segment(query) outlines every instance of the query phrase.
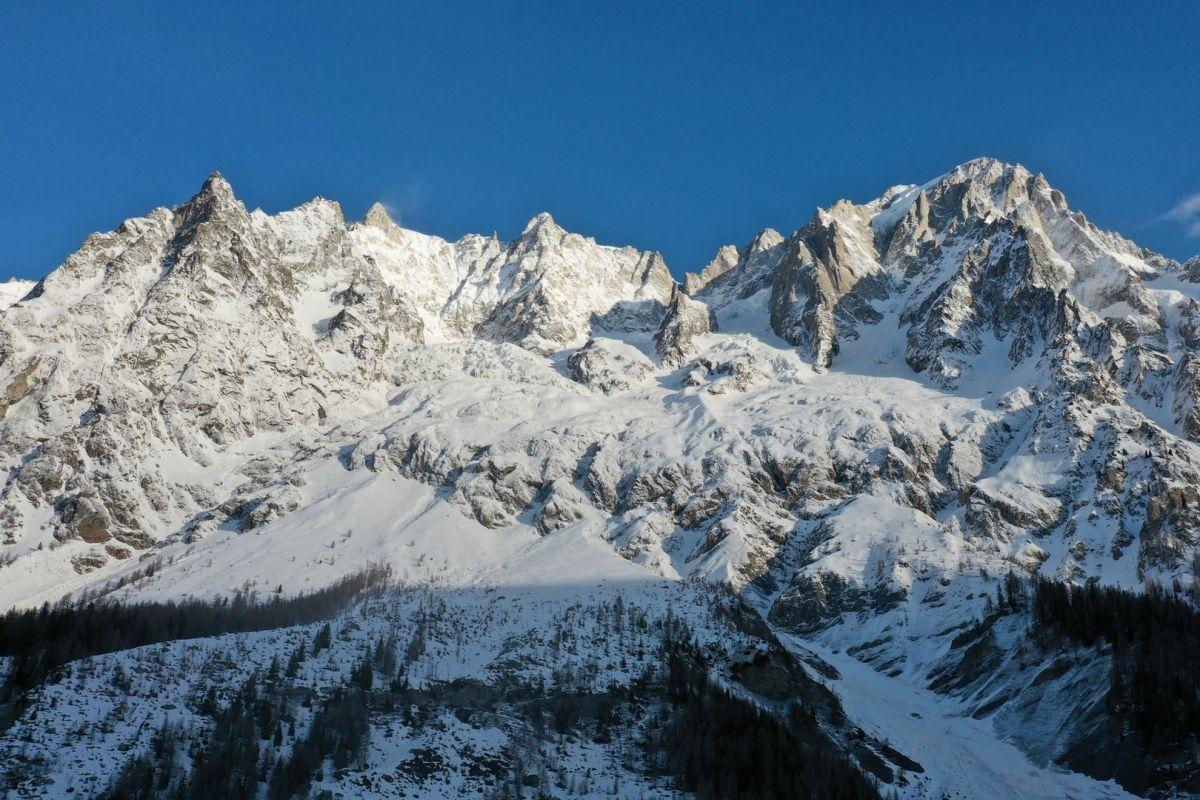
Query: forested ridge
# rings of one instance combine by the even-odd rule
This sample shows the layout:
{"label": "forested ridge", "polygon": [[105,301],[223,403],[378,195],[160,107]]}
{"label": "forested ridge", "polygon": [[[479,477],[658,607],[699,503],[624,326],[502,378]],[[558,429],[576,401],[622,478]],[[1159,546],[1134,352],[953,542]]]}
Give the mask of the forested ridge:
{"label": "forested ridge", "polygon": [[[1113,648],[1108,701],[1110,711],[1128,719],[1149,749],[1173,746],[1200,735],[1200,614],[1186,597],[1152,584],[1143,594],[1089,583],[1073,585],[1038,577],[1031,584],[1030,612],[1038,630],[1060,633],[1086,646],[1106,644]],[[1021,584],[1009,579],[1007,597],[1001,601],[1015,608],[1022,601]]]}
{"label": "forested ridge", "polygon": [[[767,704],[732,683],[714,679],[715,669],[678,619],[652,620],[618,600],[590,611],[606,635],[650,635],[653,665],[633,681],[601,691],[578,691],[558,682],[493,686],[464,680],[410,684],[408,671],[424,654],[426,625],[455,626],[431,610],[414,619],[412,639],[379,638],[345,667],[340,684],[319,689],[297,679],[299,668],[331,647],[331,625],[314,625],[298,644],[279,651],[269,667],[225,689],[190,700],[188,705],[213,724],[184,731],[165,723],[146,750],[131,754],[105,798],[307,797],[319,781],[365,766],[373,723],[398,715],[415,734],[443,712],[472,717],[482,706],[461,706],[460,696],[483,693],[493,725],[496,714],[525,729],[531,742],[560,738],[621,743],[622,751],[644,753],[639,769],[670,786],[706,799],[817,797],[850,800],[880,797],[878,787],[822,728],[812,710],[796,698]],[[1035,641],[1050,649],[1071,642],[1111,655],[1107,709],[1150,752],[1186,752],[1200,729],[1200,616],[1187,595],[1152,586],[1146,593],[1009,576],[1001,584],[987,622],[1013,614],[1027,620]],[[69,661],[158,642],[309,624],[334,615],[356,598],[382,591],[390,576],[379,567],[351,577],[328,589],[291,598],[240,593],[227,599],[124,605],[96,599],[0,616],[0,653],[14,659],[3,691],[11,706]],[[537,797],[545,775],[529,774],[518,751],[490,764],[495,798]],[[407,769],[416,774],[440,764],[437,749],[417,749]]]}
{"label": "forested ridge", "polygon": [[666,665],[665,693],[672,707],[667,722],[653,735],[652,744],[666,770],[679,776],[681,788],[707,800],[789,800],[802,797],[853,800],[881,797],[876,785],[831,746],[812,713],[796,702],[789,705],[781,716],[709,680],[709,670],[698,650],[685,640],[675,640],[665,649]]}
{"label": "forested ridge", "polygon": [[289,597],[276,593],[263,600],[249,590],[209,600],[196,599],[165,602],[120,603],[110,600],[84,600],[25,610],[11,610],[0,616],[0,654],[14,659],[0,692],[0,705],[16,706],[24,693],[42,683],[56,668],[78,659],[162,642],[299,625],[330,617],[363,592],[386,585],[392,571],[387,566],[375,566],[344,578],[321,590]]}
{"label": "forested ridge", "polygon": [[[654,664],[627,684],[600,691],[580,691],[542,682],[491,687],[471,680],[426,683],[418,689],[410,684],[409,671],[424,653],[423,621],[408,642],[382,637],[367,648],[344,684],[317,691],[297,678],[299,667],[329,649],[332,638],[329,623],[316,629],[290,653],[280,653],[265,672],[257,672],[222,698],[210,690],[195,708],[214,723],[189,735],[164,723],[145,750],[133,754],[101,798],[108,800],[195,800],[212,797],[279,800],[320,796],[313,784],[367,765],[372,722],[385,718],[399,719],[416,735],[446,712],[481,722],[501,718],[525,733],[517,737],[551,751],[564,739],[620,743],[622,752],[638,755],[642,770],[661,784],[709,800],[764,800],[807,797],[835,800],[874,800],[880,796],[875,783],[823,733],[812,714],[797,703],[772,710],[714,680],[708,663],[686,626],[674,619],[652,622],[619,601],[600,610],[618,631],[624,625],[659,638]],[[530,759],[517,747],[480,766],[489,773],[490,796],[500,800],[543,797],[553,776],[529,768]],[[445,754],[418,747],[400,768],[419,782],[423,771],[441,769]],[[558,786],[572,792],[582,776],[558,775]],[[490,698],[482,705],[462,698],[482,694]]]}

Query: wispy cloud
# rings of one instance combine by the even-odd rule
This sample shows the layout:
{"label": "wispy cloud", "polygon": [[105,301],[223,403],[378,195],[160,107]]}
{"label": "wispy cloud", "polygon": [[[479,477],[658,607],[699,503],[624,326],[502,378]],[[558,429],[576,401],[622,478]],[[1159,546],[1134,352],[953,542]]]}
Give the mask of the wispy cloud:
{"label": "wispy cloud", "polygon": [[1180,200],[1164,217],[1180,223],[1184,226],[1188,236],[1200,237],[1200,190]]}
{"label": "wispy cloud", "polygon": [[384,196],[388,199],[381,201],[393,221],[400,225],[404,225],[410,215],[423,209],[427,204],[432,194],[429,187],[425,182],[416,180],[403,180],[391,186]]}

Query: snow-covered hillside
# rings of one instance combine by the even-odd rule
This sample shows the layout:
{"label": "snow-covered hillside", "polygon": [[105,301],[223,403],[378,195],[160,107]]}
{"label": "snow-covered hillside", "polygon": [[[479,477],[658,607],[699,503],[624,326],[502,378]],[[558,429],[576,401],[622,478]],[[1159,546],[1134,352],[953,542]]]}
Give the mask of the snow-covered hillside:
{"label": "snow-covered hillside", "polygon": [[[378,205],[360,222],[346,222],[338,205],[322,198],[274,216],[247,210],[215,173],[191,200],[92,236],[64,264],[34,286],[0,286],[0,454],[8,474],[0,498],[0,606],[29,607],[87,593],[136,600],[209,597],[247,587],[307,592],[385,560],[406,586],[436,589],[477,607],[499,585],[529,593],[593,591],[597,575],[649,586],[641,603],[653,609],[696,580],[730,586],[795,651],[838,667],[827,682],[859,725],[925,766],[889,788],[911,797],[1118,797],[1122,789],[1048,767],[1087,731],[1012,730],[1029,695],[1015,692],[977,720],[961,720],[969,699],[929,688],[963,631],[990,612],[996,585],[1007,573],[1138,589],[1152,583],[1200,593],[1200,284],[1195,271],[1094,226],[1042,177],[1017,166],[979,158],[921,185],[894,187],[864,205],[841,200],[786,236],[767,229],[677,285],[658,254],[605,246],[559,228],[548,214],[537,215],[514,243],[473,235],[453,243],[398,227]],[[1065,692],[1059,714],[1096,699]],[[872,704],[848,698],[893,696],[873,721]],[[909,720],[945,714],[944,725]]]}

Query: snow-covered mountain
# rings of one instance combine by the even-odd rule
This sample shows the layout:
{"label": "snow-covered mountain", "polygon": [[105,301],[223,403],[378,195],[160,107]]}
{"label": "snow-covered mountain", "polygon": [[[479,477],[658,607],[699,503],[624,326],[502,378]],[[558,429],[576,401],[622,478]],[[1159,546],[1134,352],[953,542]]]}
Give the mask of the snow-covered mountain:
{"label": "snow-covered mountain", "polygon": [[[23,608],[90,591],[142,599],[211,596],[253,586],[310,591],[384,559],[407,584],[447,588],[568,586],[616,574],[657,586],[692,577],[730,586],[793,651],[837,667],[826,680],[861,726],[925,764],[920,780],[898,768],[894,790],[916,797],[1122,796],[1117,786],[1046,768],[1099,728],[1095,683],[1106,681],[1105,654],[1095,651],[1049,681],[991,696],[964,664],[961,634],[990,613],[997,583],[1008,573],[1103,585],[1200,587],[1200,273],[1093,225],[1039,174],[980,158],[919,186],[896,186],[864,205],[839,200],[787,237],[768,229],[676,284],[659,254],[599,245],[538,214],[513,243],[475,235],[451,242],[398,227],[377,204],[362,222],[346,222],[337,203],[321,199],[273,216],[247,209],[216,173],[191,200],[92,236],[64,264],[34,286],[0,285],[0,454],[8,470],[0,501],[0,603]],[[1019,629],[998,626],[994,674],[1043,656],[1021,652]],[[994,756],[1027,771],[1006,781],[965,765]],[[911,720],[938,709],[958,716],[935,731]],[[846,699],[889,696],[888,709]]]}

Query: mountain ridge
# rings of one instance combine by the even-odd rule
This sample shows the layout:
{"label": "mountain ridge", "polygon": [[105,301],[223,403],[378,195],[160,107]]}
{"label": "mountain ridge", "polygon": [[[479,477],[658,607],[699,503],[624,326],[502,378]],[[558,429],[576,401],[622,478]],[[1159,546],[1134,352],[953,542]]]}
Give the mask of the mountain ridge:
{"label": "mountain ridge", "polygon": [[[1136,588],[1170,585],[1179,597],[1200,597],[1200,287],[1191,268],[1096,227],[1040,174],[992,159],[975,159],[921,185],[895,186],[864,205],[840,200],[786,236],[766,228],[742,246],[724,246],[703,270],[676,282],[659,253],[599,244],[537,214],[513,242],[471,234],[453,242],[400,228],[380,204],[350,223],[335,202],[319,198],[277,215],[247,210],[218,172],[188,201],[93,235],[62,266],[0,307],[0,454],[8,473],[0,498],[0,602],[12,608],[96,592],[116,598],[210,596],[257,584],[292,593],[346,577],[383,558],[409,583],[453,587],[548,581],[590,559],[657,580],[727,584],[780,635],[866,664],[890,681],[922,691],[949,668],[958,635],[984,617],[1005,574]],[[996,705],[996,735],[1010,735],[1029,696],[1018,691]],[[1074,742],[1026,736],[1022,746],[1058,757]],[[1081,713],[1096,699],[1075,686],[1055,713]],[[1005,626],[996,652],[1018,652]]]}
{"label": "mountain ridge", "polygon": [[[770,333],[791,345],[819,372],[835,366],[840,349],[895,308],[905,333],[904,361],[935,384],[952,391],[991,337],[1008,343],[1013,367],[1065,337],[1107,363],[1107,372],[1142,399],[1162,406],[1169,397],[1180,433],[1195,429],[1197,384],[1186,348],[1196,301],[1176,303],[1183,339],[1175,345],[1142,277],[1184,279],[1185,267],[1095,228],[1038,174],[988,158],[980,157],[919,186],[893,186],[878,200],[859,206],[841,200],[786,238],[767,228],[742,248],[724,248],[704,271],[676,284],[658,254],[605,246],[560,229],[548,213],[536,214],[513,243],[470,234],[454,243],[399,228],[377,203],[362,222],[346,223],[336,203],[318,198],[274,217],[246,210],[220,173],[212,173],[192,200],[125,223],[112,234],[95,234],[59,269],[24,293],[35,305],[76,290],[90,311],[96,290],[146,291],[142,307],[115,308],[102,331],[126,330],[124,350],[200,355],[207,345],[180,331],[154,329],[175,314],[202,329],[206,321],[192,310],[218,299],[251,306],[260,334],[290,317],[296,330],[272,346],[290,363],[277,375],[312,375],[300,393],[268,403],[273,421],[256,421],[203,395],[212,391],[186,377],[196,364],[173,366],[155,381],[136,380],[153,394],[190,383],[183,407],[194,411],[203,436],[218,446],[260,428],[283,430],[295,421],[322,424],[342,397],[387,383],[382,366],[398,343],[470,341],[512,342],[540,356],[578,345],[602,330],[621,338],[650,338],[647,355],[681,365],[695,351],[694,339],[719,331],[721,311],[768,291]],[[13,343],[41,322],[17,301],[6,315],[7,409],[50,383],[44,381],[56,348],[43,346],[17,366]],[[756,377],[750,353],[728,362],[701,363],[689,376],[730,374],[741,388]],[[244,320],[228,321],[223,357],[236,359],[248,334]],[[1093,394],[1112,396],[1111,377],[1095,373]],[[596,351],[624,370],[623,356],[598,344]],[[1099,313],[1124,308],[1119,324],[1104,323]],[[17,476],[5,488],[9,518],[15,517],[11,497]],[[125,364],[119,359],[102,374],[111,376]],[[156,269],[137,268],[137,260],[150,260]],[[226,375],[247,368],[225,363]],[[84,405],[78,385],[72,406]]]}

